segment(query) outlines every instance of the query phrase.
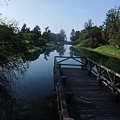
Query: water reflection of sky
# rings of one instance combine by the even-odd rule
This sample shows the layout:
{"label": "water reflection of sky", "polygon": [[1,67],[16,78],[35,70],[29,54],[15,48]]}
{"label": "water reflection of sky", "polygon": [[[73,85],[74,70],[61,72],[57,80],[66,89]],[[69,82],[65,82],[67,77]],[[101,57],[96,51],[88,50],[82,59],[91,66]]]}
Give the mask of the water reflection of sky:
{"label": "water reflection of sky", "polygon": [[[27,109],[24,109],[24,106],[28,106],[26,107],[31,110],[30,114],[33,111],[33,108],[34,107],[34,111],[36,108],[36,111],[41,108],[38,108],[38,106],[42,106],[39,104],[41,104],[45,97],[49,95],[50,93],[54,93],[54,87],[53,72],[54,60],[54,56],[60,56],[58,55],[66,56],[70,56],[69,53],[70,53],[69,48],[69,46],[64,46],[59,47],[59,45],[54,51],[50,52],[48,51],[40,55],[37,52],[37,55],[35,55],[35,60],[31,58],[30,57],[29,66],[25,74],[25,77],[22,77],[22,75],[18,81],[14,81],[14,83],[13,87],[16,94],[18,101],[19,99],[19,104],[23,104],[22,105],[20,109],[25,112],[23,114],[21,117],[23,120],[26,118],[23,116],[32,116],[29,114],[26,114]],[[38,116],[38,113],[36,112],[35,113],[33,114]],[[40,118],[40,114],[39,117],[37,118]],[[32,57],[34,56],[32,55],[31,55]],[[38,59],[37,57],[38,55]],[[37,120],[36,118],[35,120]]]}
{"label": "water reflection of sky", "polygon": [[[56,49],[52,50],[52,52],[51,53],[48,49],[47,51],[44,55],[44,53],[39,55],[38,53],[33,57],[28,61],[29,66],[25,72],[24,70],[24,76],[26,77],[22,77],[22,74],[19,80],[14,80],[13,89],[14,87],[14,93],[16,93],[17,99],[15,100],[19,100],[20,104],[22,104],[21,108],[22,112],[21,119],[26,120],[26,116],[32,120],[39,120],[40,117],[42,113],[40,115],[40,106],[45,97],[51,93],[53,93],[54,89],[53,71],[54,61],[54,56],[60,56],[58,55],[65,56],[74,56],[79,54],[77,54],[74,52],[70,46],[71,45],[65,45],[64,47],[62,46],[57,46]],[[109,62],[110,64],[114,61],[117,61],[112,59],[108,60],[108,58],[104,57],[102,60],[102,57],[95,54],[95,55],[88,53],[82,51],[79,55],[81,56],[90,57],[88,56],[92,56],[93,59],[97,58],[98,62],[105,62],[106,66]],[[69,63],[74,62],[74,64],[78,64],[78,62],[76,62],[70,59],[70,60],[65,61],[62,63]],[[33,117],[31,118],[31,115],[34,111],[34,116],[38,116],[38,118]],[[39,110],[39,114],[38,112],[35,112]],[[35,59],[31,59],[33,58],[36,58]],[[29,113],[28,111],[29,108]],[[25,112],[27,111],[28,113]],[[118,61],[117,63],[119,63]]]}
{"label": "water reflection of sky", "polygon": [[[55,51],[53,51],[53,53],[52,51],[47,59],[49,60],[45,60],[44,58],[44,54],[40,55],[38,59],[34,61],[29,63],[29,69],[27,70],[27,74],[23,81],[25,81],[21,84],[23,84],[24,88],[23,90],[26,97],[27,98],[29,98],[33,100],[34,98],[34,101],[37,95],[38,97],[38,98],[42,99],[48,94],[52,92],[53,92],[53,81],[54,83],[53,78],[53,70],[54,60],[54,56],[60,56],[58,55],[60,54]],[[65,50],[65,54],[63,55],[68,56],[69,56],[69,46],[66,46]],[[44,97],[41,97],[42,96]]]}

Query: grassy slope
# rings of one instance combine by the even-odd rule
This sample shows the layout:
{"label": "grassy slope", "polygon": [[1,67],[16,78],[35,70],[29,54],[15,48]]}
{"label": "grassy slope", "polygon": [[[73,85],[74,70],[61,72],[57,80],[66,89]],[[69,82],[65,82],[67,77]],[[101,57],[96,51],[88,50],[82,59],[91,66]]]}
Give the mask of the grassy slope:
{"label": "grassy slope", "polygon": [[55,44],[53,43],[46,43],[46,47],[54,48],[55,46]]}
{"label": "grassy slope", "polygon": [[37,51],[41,49],[40,47],[36,47],[32,45],[28,45],[28,52],[31,53]]}
{"label": "grassy slope", "polygon": [[[34,52],[38,50],[42,50],[41,49],[40,47],[36,47],[32,45],[28,45],[28,50],[29,48],[28,52],[31,52],[29,53]],[[50,48],[54,48],[56,46],[52,43],[46,43],[46,46],[43,47]]]}
{"label": "grassy slope", "polygon": [[74,48],[79,50],[80,49],[86,49],[92,51],[97,52],[101,54],[113,57],[120,59],[120,49],[118,48],[113,47],[109,46],[101,46],[94,49],[83,47],[82,48],[80,44],[79,44],[75,46],[74,47]]}

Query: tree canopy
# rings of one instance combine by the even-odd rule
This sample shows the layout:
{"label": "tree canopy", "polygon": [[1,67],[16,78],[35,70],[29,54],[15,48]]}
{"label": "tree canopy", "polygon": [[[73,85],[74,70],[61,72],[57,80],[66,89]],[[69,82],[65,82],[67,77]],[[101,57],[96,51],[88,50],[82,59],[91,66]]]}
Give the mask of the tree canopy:
{"label": "tree canopy", "polygon": [[73,41],[77,41],[77,42],[82,44],[84,46],[93,47],[91,48],[96,47],[99,45],[97,44],[109,45],[118,46],[120,49],[120,5],[117,9],[117,7],[115,7],[111,9],[106,13],[106,17],[105,20],[102,25],[98,27],[99,26],[94,25],[93,21],[90,19],[89,18],[88,22],[85,22],[84,27],[84,29],[80,31],[78,36],[79,37],[75,38],[75,31],[76,30],[72,29],[70,40]]}

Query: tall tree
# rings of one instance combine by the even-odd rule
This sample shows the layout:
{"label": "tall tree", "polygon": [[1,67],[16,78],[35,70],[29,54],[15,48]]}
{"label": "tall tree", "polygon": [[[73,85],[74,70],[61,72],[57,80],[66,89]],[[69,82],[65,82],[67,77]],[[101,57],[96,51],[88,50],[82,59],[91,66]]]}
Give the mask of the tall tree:
{"label": "tall tree", "polygon": [[60,31],[61,42],[64,43],[65,40],[66,42],[67,38],[65,32],[64,28],[63,30],[62,28]]}
{"label": "tall tree", "polygon": [[79,39],[78,39],[82,44],[84,46],[91,47],[92,48],[97,47],[99,43],[102,43],[102,35],[101,28],[97,27],[98,26],[93,26],[94,23],[93,23],[91,19],[89,19],[88,22],[85,22],[84,29],[80,32],[77,33]]}
{"label": "tall tree", "polygon": [[42,35],[42,37],[48,41],[50,41],[51,33],[51,31],[48,26],[45,28],[45,30]]}
{"label": "tall tree", "polygon": [[37,25],[33,28],[33,32],[39,37],[41,36],[41,30],[39,26]]}
{"label": "tall tree", "polygon": [[92,28],[94,23],[93,23],[91,19],[89,19],[88,22],[85,22],[84,27],[84,28],[88,30]]}
{"label": "tall tree", "polygon": [[45,32],[48,32],[49,28],[49,27],[48,25],[45,29]]}
{"label": "tall tree", "polygon": [[70,38],[71,41],[75,41],[75,30],[73,28],[70,34],[71,35]]}
{"label": "tall tree", "polygon": [[30,32],[30,28],[26,26],[28,25],[24,23],[21,29],[22,34],[23,33],[26,33]]}
{"label": "tall tree", "polygon": [[106,43],[108,43],[112,45],[118,45],[120,48],[120,34],[119,36],[120,30],[120,5],[117,9],[117,7],[115,7],[111,9],[107,12],[105,21],[103,27],[104,25],[103,29],[104,27],[103,32],[104,30],[103,35],[106,40]]}
{"label": "tall tree", "polygon": [[73,29],[72,28],[70,39],[72,42],[76,42],[79,38],[80,31],[76,31]]}

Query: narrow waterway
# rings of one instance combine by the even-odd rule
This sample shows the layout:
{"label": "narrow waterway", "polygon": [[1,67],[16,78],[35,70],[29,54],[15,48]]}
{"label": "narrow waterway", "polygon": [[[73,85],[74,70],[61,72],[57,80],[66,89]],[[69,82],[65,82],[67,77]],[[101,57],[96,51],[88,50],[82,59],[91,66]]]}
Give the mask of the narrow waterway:
{"label": "narrow waterway", "polygon": [[[46,106],[43,105],[46,97],[54,94],[54,89],[53,70],[54,60],[54,56],[70,56],[70,46],[64,45],[66,46],[58,46],[55,50],[48,52],[45,51],[43,54],[37,54],[37,56],[32,55],[33,58],[32,58],[24,63],[24,68],[22,65],[21,69],[22,69],[21,75],[19,74],[18,76],[19,71],[19,70],[14,72],[17,74],[17,79],[14,79],[14,82],[12,82],[12,92],[11,92],[13,95],[14,96],[17,107],[15,105],[14,108],[14,119],[17,120],[52,120],[52,116],[49,116],[49,113],[46,113],[51,111],[45,109]],[[10,118],[13,119],[13,117]],[[49,102],[49,97],[48,100]],[[52,103],[47,103],[50,104]],[[16,73],[17,71],[18,73]],[[34,58],[36,59],[33,59]]]}
{"label": "narrow waterway", "polygon": [[53,120],[52,115],[52,110],[45,106],[52,106],[50,101],[49,103],[49,97],[46,103],[44,102],[48,96],[53,95],[54,91],[53,69],[54,63],[54,56],[79,56],[88,57],[96,61],[105,65],[109,65],[118,71],[120,71],[118,65],[120,61],[113,58],[109,58],[105,56],[93,53],[91,53],[87,51],[80,51],[79,53],[73,49],[70,45],[66,45],[64,46],[57,46],[55,49],[51,50],[47,50],[42,53],[37,53],[31,54],[27,60],[24,60],[20,58],[16,59],[5,65],[3,67],[0,71],[2,73],[1,76],[5,76],[2,78],[5,79],[3,83],[1,81],[0,85],[0,89],[1,89],[4,96],[4,100],[0,103],[3,103],[2,108],[0,111],[1,117],[0,115],[0,120],[29,120]]}
{"label": "narrow waterway", "polygon": [[70,56],[69,55],[69,46],[63,46],[65,47],[60,49],[62,50],[58,52],[56,50],[52,52],[50,52],[50,53],[46,58],[44,54],[41,54],[36,60],[29,62],[29,68],[27,69],[25,77],[21,79],[20,84],[23,86],[22,95],[24,95],[24,97],[30,100],[36,101],[40,101],[40,100],[44,99],[45,96],[51,94],[49,93],[53,93],[53,88],[54,90],[53,85],[54,85],[53,82],[54,82],[53,79],[53,70],[54,60],[54,56],[59,56],[60,52],[64,49],[64,53],[62,55]]}

